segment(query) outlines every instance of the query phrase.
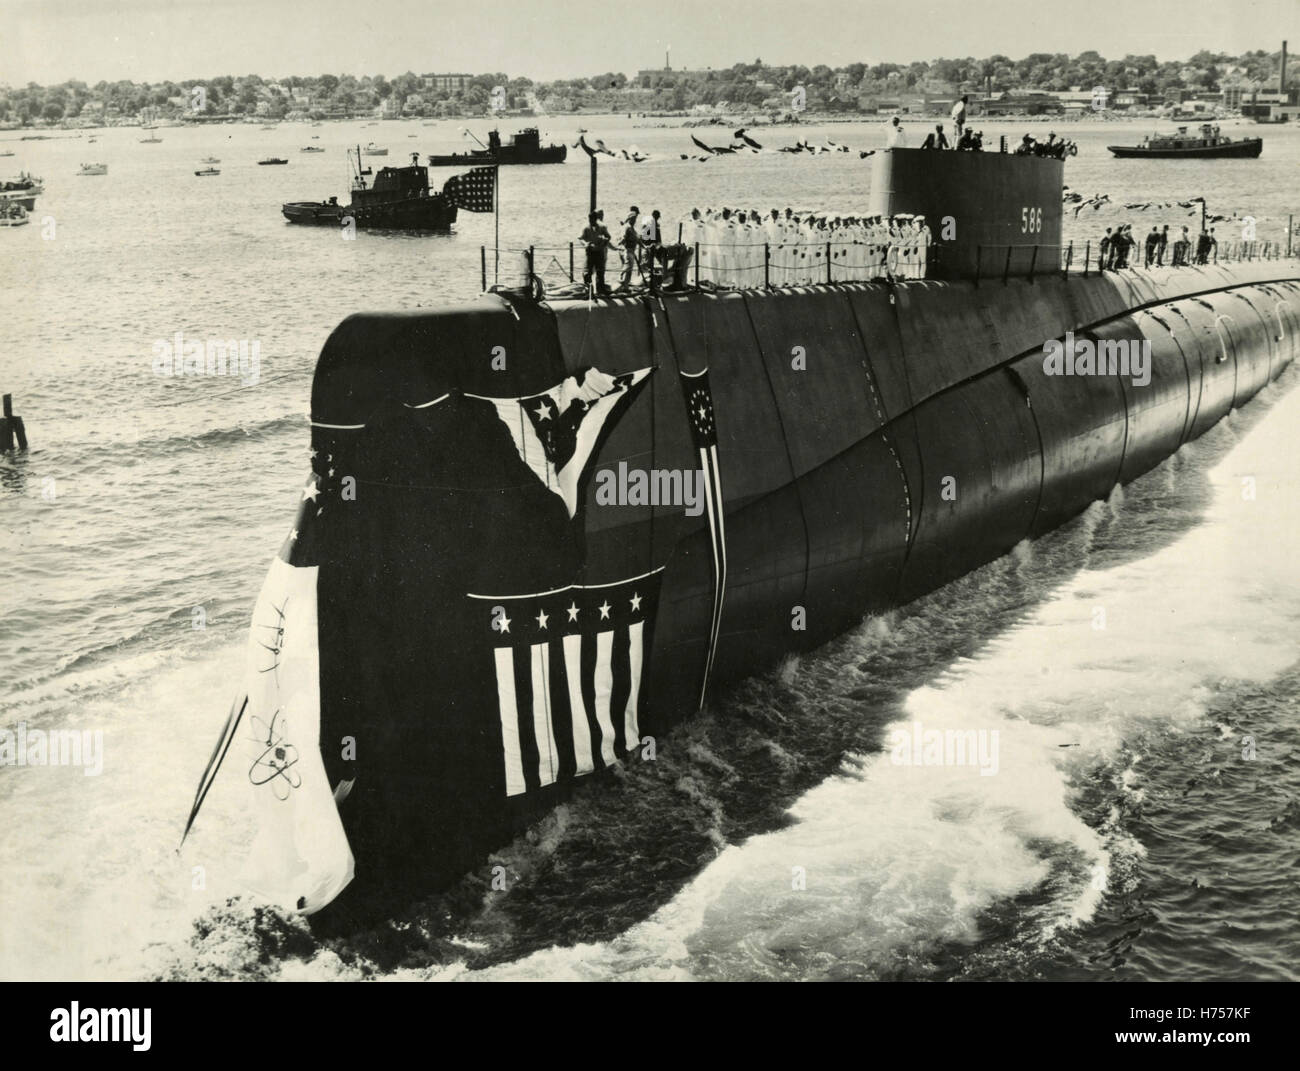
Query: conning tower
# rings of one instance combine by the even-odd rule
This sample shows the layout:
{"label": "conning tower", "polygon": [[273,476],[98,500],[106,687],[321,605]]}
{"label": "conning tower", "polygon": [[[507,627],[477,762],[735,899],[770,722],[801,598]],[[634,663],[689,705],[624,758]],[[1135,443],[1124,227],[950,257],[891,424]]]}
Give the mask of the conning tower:
{"label": "conning tower", "polygon": [[1060,264],[1064,160],[998,152],[939,151],[895,148],[879,152],[874,159],[871,190],[871,214],[892,215],[902,213],[923,215],[940,249],[929,269],[929,277],[948,279],[987,278],[995,274],[1022,277],[1056,268]]}

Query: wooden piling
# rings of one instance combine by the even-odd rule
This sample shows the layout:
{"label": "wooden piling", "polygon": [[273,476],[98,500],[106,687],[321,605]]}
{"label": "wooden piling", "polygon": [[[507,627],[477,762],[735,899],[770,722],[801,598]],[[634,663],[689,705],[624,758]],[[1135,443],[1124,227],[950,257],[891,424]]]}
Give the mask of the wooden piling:
{"label": "wooden piling", "polygon": [[29,448],[22,418],[14,415],[12,409],[12,394],[3,394],[3,416],[0,420],[0,452],[8,452],[13,450],[16,442],[18,450],[25,451]]}

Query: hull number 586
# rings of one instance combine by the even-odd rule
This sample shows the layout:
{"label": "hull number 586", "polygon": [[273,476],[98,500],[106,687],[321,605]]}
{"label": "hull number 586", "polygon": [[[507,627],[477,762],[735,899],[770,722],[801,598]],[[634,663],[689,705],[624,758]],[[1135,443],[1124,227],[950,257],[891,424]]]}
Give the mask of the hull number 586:
{"label": "hull number 586", "polygon": [[1022,207],[1022,233],[1031,233],[1042,232],[1042,207]]}

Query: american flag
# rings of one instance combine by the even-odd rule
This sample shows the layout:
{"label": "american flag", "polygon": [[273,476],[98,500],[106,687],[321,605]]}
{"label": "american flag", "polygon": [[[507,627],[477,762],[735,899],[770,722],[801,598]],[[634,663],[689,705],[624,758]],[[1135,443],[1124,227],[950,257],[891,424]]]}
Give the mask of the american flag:
{"label": "american flag", "polygon": [[691,425],[693,441],[699,456],[704,477],[706,513],[713,556],[714,576],[714,594],[709,645],[698,705],[703,706],[716,649],[726,585],[727,561],[723,501],[717,453],[718,438],[707,368],[697,373],[681,372],[681,383]]}
{"label": "american flag", "polygon": [[643,702],[643,672],[663,568],[611,584],[571,586],[537,593],[513,595],[469,595],[471,626],[493,649],[506,797],[515,797],[613,765],[641,745],[639,721]]}
{"label": "american flag", "polygon": [[480,213],[493,211],[496,176],[496,167],[480,167],[463,174],[453,176],[444,184],[443,191],[452,204],[467,211]]}

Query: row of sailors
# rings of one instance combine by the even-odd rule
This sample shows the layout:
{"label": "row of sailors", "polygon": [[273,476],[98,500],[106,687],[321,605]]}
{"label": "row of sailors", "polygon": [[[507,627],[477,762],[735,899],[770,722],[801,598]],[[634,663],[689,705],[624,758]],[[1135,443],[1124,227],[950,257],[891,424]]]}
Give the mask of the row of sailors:
{"label": "row of sailors", "polygon": [[[723,209],[719,212],[694,209],[681,225],[681,242],[699,249],[699,278],[718,286],[736,288],[762,287],[766,281],[775,286],[809,285],[830,282],[926,277],[932,234],[923,216],[908,215],[857,217],[798,216],[788,207],[783,216],[775,208],[766,217],[755,211]],[[771,258],[765,272],[765,245]]]}

